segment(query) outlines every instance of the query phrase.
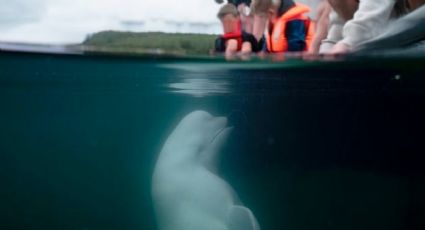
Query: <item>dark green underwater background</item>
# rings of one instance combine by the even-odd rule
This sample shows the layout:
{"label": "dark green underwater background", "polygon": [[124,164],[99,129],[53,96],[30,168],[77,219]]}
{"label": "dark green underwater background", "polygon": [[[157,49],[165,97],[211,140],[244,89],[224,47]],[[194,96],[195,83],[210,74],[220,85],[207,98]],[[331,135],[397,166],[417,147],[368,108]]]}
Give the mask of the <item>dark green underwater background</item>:
{"label": "dark green underwater background", "polygon": [[235,189],[246,206],[254,212],[263,230],[292,230],[425,229],[425,139],[425,59],[354,59],[328,63],[292,60],[282,63],[272,63],[265,61],[234,62],[228,63],[221,59],[58,55],[3,52],[0,56],[0,211],[0,229],[123,229],[157,229],[150,192],[151,175],[161,146],[179,120],[191,111],[204,110],[216,116],[228,116],[235,130],[221,160],[220,173]]}

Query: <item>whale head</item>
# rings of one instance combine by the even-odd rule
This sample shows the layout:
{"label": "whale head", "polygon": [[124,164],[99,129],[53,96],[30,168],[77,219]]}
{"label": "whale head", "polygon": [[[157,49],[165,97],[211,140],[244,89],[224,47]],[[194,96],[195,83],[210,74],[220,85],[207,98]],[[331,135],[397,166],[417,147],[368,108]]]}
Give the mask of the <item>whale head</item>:
{"label": "whale head", "polygon": [[227,126],[227,118],[223,117],[215,117],[204,111],[194,111],[183,118],[168,138],[161,152],[159,160],[172,164],[191,162],[195,161],[202,164],[207,167],[209,166],[214,167],[220,151],[226,142],[233,128]]}
{"label": "whale head", "polygon": [[156,164],[152,179],[152,196],[160,230],[220,230],[224,229],[233,230],[260,230],[259,225],[254,215],[248,208],[241,206],[238,196],[231,186],[223,179],[218,176],[217,169],[217,161],[222,148],[231,133],[232,127],[228,127],[227,117],[215,117],[205,111],[195,111],[184,117],[169,136],[162,149]]}

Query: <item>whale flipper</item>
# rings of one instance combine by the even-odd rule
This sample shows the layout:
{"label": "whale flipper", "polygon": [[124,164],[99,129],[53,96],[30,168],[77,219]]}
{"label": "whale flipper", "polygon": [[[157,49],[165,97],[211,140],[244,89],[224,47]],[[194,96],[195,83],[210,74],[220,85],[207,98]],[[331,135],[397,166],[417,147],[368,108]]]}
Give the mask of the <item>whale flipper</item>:
{"label": "whale flipper", "polygon": [[247,208],[242,206],[235,205],[229,210],[227,218],[227,223],[229,230],[260,230],[260,227],[255,217],[251,211]]}

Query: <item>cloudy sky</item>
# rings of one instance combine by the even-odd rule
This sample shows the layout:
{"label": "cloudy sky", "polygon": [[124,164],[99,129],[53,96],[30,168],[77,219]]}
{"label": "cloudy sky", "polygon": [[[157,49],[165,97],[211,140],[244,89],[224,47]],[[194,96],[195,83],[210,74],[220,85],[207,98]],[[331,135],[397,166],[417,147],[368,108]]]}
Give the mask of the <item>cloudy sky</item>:
{"label": "cloudy sky", "polygon": [[220,6],[212,0],[0,0],[0,41],[6,41],[40,43],[77,43],[82,41],[88,34],[104,30],[156,31],[179,32],[220,33],[220,26],[215,16]]}

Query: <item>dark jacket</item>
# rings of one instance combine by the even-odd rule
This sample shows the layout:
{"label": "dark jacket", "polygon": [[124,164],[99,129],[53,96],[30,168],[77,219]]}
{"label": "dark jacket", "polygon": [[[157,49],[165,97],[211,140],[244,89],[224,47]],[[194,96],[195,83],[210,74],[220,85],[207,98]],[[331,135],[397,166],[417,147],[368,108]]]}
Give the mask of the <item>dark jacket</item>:
{"label": "dark jacket", "polygon": [[[250,6],[251,2],[251,0],[228,0],[227,2],[231,4],[235,4],[233,5],[237,6],[241,4],[244,3],[249,6]],[[215,0],[216,2],[220,4],[223,3],[223,0]]]}

